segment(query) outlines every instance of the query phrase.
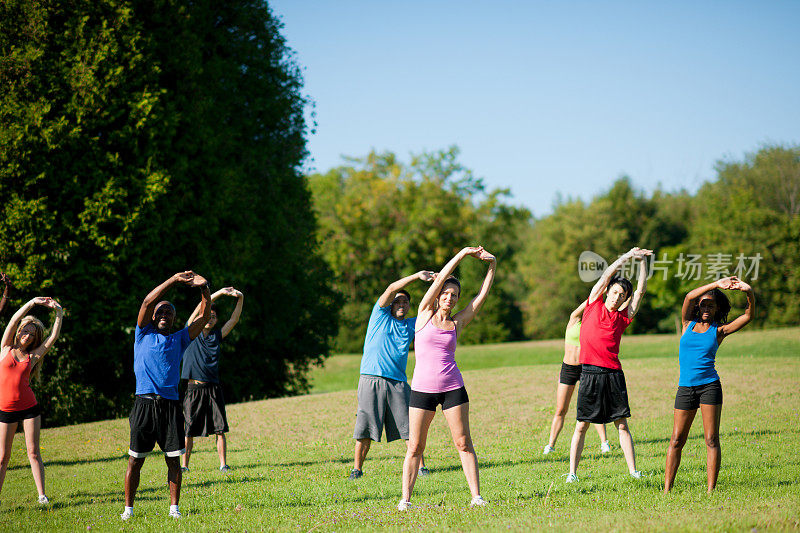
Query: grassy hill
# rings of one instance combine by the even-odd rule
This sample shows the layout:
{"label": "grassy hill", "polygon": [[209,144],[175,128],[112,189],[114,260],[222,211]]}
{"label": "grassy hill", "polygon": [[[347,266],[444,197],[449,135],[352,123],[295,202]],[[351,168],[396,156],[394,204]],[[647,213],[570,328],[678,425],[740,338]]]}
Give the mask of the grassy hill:
{"label": "grassy hill", "polygon": [[[626,337],[623,342],[623,359],[633,416],[630,421],[640,469],[647,475],[639,482],[629,477],[618,446],[607,456],[599,455],[596,433],[590,431],[577,485],[564,485],[571,425],[567,424],[553,455],[540,455],[548,434],[562,343],[551,341],[460,348],[457,354],[471,398],[471,424],[481,470],[481,493],[491,504],[483,509],[468,509],[469,493],[442,415],[436,414],[425,457],[434,474],[419,481],[412,499],[415,508],[406,514],[397,512],[404,445],[400,442],[373,444],[360,481],[346,481],[352,462],[358,356],[333,356],[327,370],[314,372],[314,391],[336,391],[229,406],[229,462],[234,469],[228,476],[218,473],[212,439],[196,441],[191,472],[184,476],[180,522],[167,518],[166,466],[158,453],[146,462],[132,521],[120,523],[129,424],[125,419],[44,430],[41,439],[51,506],[39,509],[21,434],[17,436],[0,503],[0,529],[7,531],[75,531],[79,530],[184,531],[254,530],[319,531],[366,529],[485,530],[575,529],[668,530],[784,530],[800,528],[800,454],[796,453],[800,435],[800,327],[782,330],[741,332],[722,343],[717,359],[725,396],[721,433],[723,460],[718,489],[712,496],[705,495],[705,449],[699,415],[692,430],[673,493],[661,495],[666,447],[671,430],[677,368],[675,336]],[[608,428],[612,446],[617,440],[615,429]]]}

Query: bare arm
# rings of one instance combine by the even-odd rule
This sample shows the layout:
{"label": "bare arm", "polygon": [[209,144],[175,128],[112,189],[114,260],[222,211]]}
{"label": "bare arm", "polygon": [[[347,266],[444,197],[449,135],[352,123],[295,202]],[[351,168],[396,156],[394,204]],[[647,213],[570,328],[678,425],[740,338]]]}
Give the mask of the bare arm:
{"label": "bare arm", "polygon": [[442,268],[425,294],[419,304],[417,318],[417,325],[425,325],[433,313],[436,299],[444,284],[460,262],[468,255],[479,255],[482,249],[479,247],[465,247],[460,251]]}
{"label": "bare arm", "polygon": [[56,316],[51,332],[47,339],[37,348],[30,354],[36,358],[34,365],[38,363],[44,355],[46,355],[52,347],[60,333],[63,319],[63,309],[57,301],[51,298],[45,298],[46,302],[42,304],[55,310]]}
{"label": "bare arm", "polygon": [[9,289],[11,284],[5,273],[0,273],[0,282],[4,283],[4,288],[2,296],[0,299],[0,315],[4,309],[7,302],[8,295]]}
{"label": "bare arm", "polygon": [[[202,303],[202,299],[196,306],[187,320],[187,324],[191,323],[196,319],[198,315],[202,314],[201,309]],[[224,288],[219,290],[212,294],[210,298],[212,303],[225,294],[226,294],[226,289]]]}
{"label": "bare arm", "polygon": [[481,288],[477,296],[471,300],[467,306],[453,317],[458,327],[458,334],[472,321],[484,303],[487,297],[495,276],[497,262],[495,257],[483,249],[479,258],[489,263],[489,267]]}
{"label": "bare arm", "polygon": [[583,312],[587,304],[585,300],[570,314],[567,326],[567,328],[572,327],[573,325],[581,320]]}
{"label": "bare arm", "polygon": [[164,293],[173,285],[177,283],[189,283],[194,275],[190,270],[182,273],[177,273],[150,291],[141,304],[137,319],[137,325],[142,328],[151,323],[156,304],[161,301]]}
{"label": "bare arm", "polygon": [[645,256],[637,257],[640,265],[637,283],[637,287],[632,297],[628,310],[628,317],[632,319],[637,313],[644,295],[646,291],[648,270]]}
{"label": "bare arm", "polygon": [[237,301],[236,305],[228,321],[223,326],[221,329],[222,338],[225,338],[231,331],[238,322],[240,318],[243,306],[244,297],[242,292],[237,290],[232,287],[224,289],[228,295],[236,297]]}
{"label": "bare arm", "polygon": [[727,324],[722,325],[718,330],[718,337],[720,342],[725,337],[741,329],[751,321],[754,314],[755,306],[755,299],[754,292],[750,285],[737,279],[735,280],[730,288],[740,290],[746,293],[747,297],[747,302],[745,310],[743,314]]}
{"label": "bare arm", "polygon": [[398,291],[402,289],[414,281],[419,280],[430,282],[436,278],[436,274],[431,271],[420,271],[416,273],[391,283],[381,295],[378,300],[379,307],[386,307],[392,303]]}
{"label": "bare arm", "polygon": [[709,291],[715,288],[724,289],[731,289],[736,278],[734,277],[727,277],[696,288],[690,291],[685,297],[682,306],[681,312],[683,329],[685,329],[691,321],[694,308],[698,298]]}
{"label": "bare arm", "polygon": [[591,291],[588,300],[588,304],[592,303],[602,296],[611,280],[623,265],[631,259],[639,256],[652,254],[652,251],[635,247],[620,257],[605,270]]}
{"label": "bare arm", "polygon": [[201,275],[193,274],[192,280],[187,283],[191,287],[196,287],[201,289],[201,296],[200,311],[201,315],[190,323],[188,327],[188,332],[191,339],[195,339],[201,332],[210,319],[211,309],[211,296],[209,287],[207,281]]}
{"label": "bare arm", "polygon": [[15,334],[20,321],[37,303],[43,303],[44,299],[40,297],[38,298],[34,298],[30,300],[19,309],[11,318],[7,325],[2,338],[2,347],[4,348],[13,346]]}

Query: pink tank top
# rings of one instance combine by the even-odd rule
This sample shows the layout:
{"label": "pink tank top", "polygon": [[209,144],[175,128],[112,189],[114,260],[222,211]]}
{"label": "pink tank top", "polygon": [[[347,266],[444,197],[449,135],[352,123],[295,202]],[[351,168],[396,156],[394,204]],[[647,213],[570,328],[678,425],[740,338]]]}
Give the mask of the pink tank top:
{"label": "pink tank top", "polygon": [[455,361],[455,351],[457,343],[457,333],[455,329],[450,331],[440,329],[434,326],[430,320],[415,336],[415,365],[411,387],[414,391],[429,393],[440,393],[458,389],[464,386],[463,379]]}

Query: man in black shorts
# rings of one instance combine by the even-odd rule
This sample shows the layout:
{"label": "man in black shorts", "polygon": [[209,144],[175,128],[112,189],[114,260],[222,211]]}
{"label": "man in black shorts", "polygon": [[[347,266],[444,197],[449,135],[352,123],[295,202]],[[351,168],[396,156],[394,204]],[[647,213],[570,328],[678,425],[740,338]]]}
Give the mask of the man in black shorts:
{"label": "man in black shorts", "polygon": [[[181,474],[179,456],[185,452],[183,420],[178,392],[180,362],[184,351],[193,339],[199,335],[210,318],[211,299],[208,284],[204,278],[191,271],[176,274],[152,290],[145,298],[140,308],[135,329],[134,358],[134,370],[136,377],[136,398],[129,418],[130,426],[130,441],[129,458],[125,479],[125,509],[120,518],[127,521],[132,515],[134,498],[139,484],[140,472],[146,457],[157,443],[164,453],[167,466],[170,497],[169,516],[180,518],[178,507],[181,483]],[[170,333],[176,314],[173,304],[160,299],[168,289],[178,283],[202,289],[201,316],[176,333]]]}
{"label": "man in black shorts", "polygon": [[[232,287],[227,287],[214,293],[211,297],[212,302],[221,296],[225,295],[237,298],[237,303],[229,319],[221,328],[217,328],[217,310],[212,306],[210,319],[199,336],[190,345],[184,353],[181,379],[188,379],[188,388],[183,404],[186,439],[186,452],[183,456],[182,471],[187,473],[194,437],[205,437],[215,434],[221,472],[226,473],[230,470],[226,458],[226,434],[228,427],[224,397],[219,375],[219,357],[221,349],[221,341],[229,334],[240,318],[243,305],[243,294]],[[189,323],[201,312],[199,304],[190,317]]]}

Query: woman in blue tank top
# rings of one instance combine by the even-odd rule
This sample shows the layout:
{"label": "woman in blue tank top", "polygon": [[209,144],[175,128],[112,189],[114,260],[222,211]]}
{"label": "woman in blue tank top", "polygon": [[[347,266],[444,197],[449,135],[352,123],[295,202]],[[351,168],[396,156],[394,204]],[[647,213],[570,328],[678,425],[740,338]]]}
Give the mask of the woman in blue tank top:
{"label": "woman in blue tank top", "polygon": [[[728,277],[692,290],[685,297],[682,308],[682,319],[683,329],[679,347],[680,374],[674,409],[674,424],[672,436],[667,451],[664,492],[670,492],[681,460],[681,453],[698,408],[702,413],[705,440],[707,448],[707,492],[713,491],[716,485],[721,459],[721,450],[719,440],[719,430],[722,406],[722,387],[714,365],[717,348],[724,338],[745,326],[752,319],[755,303],[754,294],[751,286],[735,277]],[[728,323],[727,316],[731,308],[730,302],[721,289],[744,291],[747,296],[747,305],[743,314]]]}

